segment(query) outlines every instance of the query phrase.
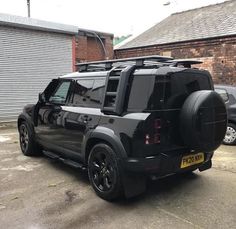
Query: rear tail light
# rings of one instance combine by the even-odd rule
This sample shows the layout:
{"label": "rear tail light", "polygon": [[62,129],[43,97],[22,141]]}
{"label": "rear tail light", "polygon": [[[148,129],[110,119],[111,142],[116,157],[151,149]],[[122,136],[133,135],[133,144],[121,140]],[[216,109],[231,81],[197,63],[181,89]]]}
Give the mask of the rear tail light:
{"label": "rear tail light", "polygon": [[150,144],[150,139],[149,134],[146,134],[145,139],[145,143],[146,145]]}
{"label": "rear tail light", "polygon": [[145,143],[146,145],[153,144],[160,144],[161,140],[160,135],[161,137],[160,133],[161,125],[161,119],[156,119],[155,118],[154,123],[150,131],[150,133],[145,135]]}
{"label": "rear tail light", "polygon": [[156,129],[160,129],[161,127],[161,120],[159,119],[155,119],[154,122],[154,128]]}
{"label": "rear tail light", "polygon": [[161,134],[157,133],[155,134],[154,135],[154,144],[159,144],[160,142],[160,135]]}

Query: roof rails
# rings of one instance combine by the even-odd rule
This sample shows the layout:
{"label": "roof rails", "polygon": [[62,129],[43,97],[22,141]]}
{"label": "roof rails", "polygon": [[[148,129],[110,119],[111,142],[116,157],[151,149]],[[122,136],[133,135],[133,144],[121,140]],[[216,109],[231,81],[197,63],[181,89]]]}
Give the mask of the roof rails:
{"label": "roof rails", "polygon": [[112,69],[115,65],[114,64],[120,65],[125,64],[123,65],[128,65],[143,66],[145,63],[145,61],[150,61],[154,63],[161,63],[173,60],[173,58],[155,55],[151,56],[134,57],[130,58],[118,59],[99,61],[90,62],[80,63],[76,64],[77,67],[79,72],[88,71],[108,70]]}
{"label": "roof rails", "polygon": [[78,72],[97,71],[106,71],[110,70],[114,67],[122,66],[124,67],[130,65],[134,65],[138,67],[144,66],[144,65],[148,66],[152,65],[165,66],[180,67],[191,68],[191,66],[195,64],[200,64],[204,62],[196,60],[188,59],[174,59],[170,57],[158,56],[159,55],[155,55],[151,56],[147,56],[118,59],[108,60],[98,61],[79,63],[75,65],[78,67]]}
{"label": "roof rails", "polygon": [[175,59],[173,60],[167,61],[166,64],[169,65],[174,66],[172,67],[177,67],[182,66],[187,68],[191,68],[191,65],[200,64],[204,63],[202,61],[187,59]]}

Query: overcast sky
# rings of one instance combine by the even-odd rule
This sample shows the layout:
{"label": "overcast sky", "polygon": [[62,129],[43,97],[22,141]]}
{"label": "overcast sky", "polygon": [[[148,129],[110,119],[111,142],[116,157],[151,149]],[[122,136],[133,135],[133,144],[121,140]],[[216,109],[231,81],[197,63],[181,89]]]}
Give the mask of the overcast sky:
{"label": "overcast sky", "polygon": [[[75,25],[81,28],[90,29],[113,33],[117,36],[132,34],[137,34],[149,28],[172,13],[217,3],[225,1],[226,0],[148,0],[31,0],[31,17],[44,20],[62,23]],[[4,13],[22,16],[27,16],[27,0],[0,0],[0,13]],[[164,6],[165,2],[168,5]]]}

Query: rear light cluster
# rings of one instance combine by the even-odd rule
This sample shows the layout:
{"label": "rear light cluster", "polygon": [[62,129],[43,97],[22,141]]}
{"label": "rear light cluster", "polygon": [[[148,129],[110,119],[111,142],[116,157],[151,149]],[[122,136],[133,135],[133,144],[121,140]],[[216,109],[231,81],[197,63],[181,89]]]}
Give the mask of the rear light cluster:
{"label": "rear light cluster", "polygon": [[155,119],[154,122],[153,126],[151,128],[151,132],[153,133],[147,134],[145,136],[145,143],[146,145],[153,144],[160,144],[161,141],[160,136],[161,123],[161,119]]}

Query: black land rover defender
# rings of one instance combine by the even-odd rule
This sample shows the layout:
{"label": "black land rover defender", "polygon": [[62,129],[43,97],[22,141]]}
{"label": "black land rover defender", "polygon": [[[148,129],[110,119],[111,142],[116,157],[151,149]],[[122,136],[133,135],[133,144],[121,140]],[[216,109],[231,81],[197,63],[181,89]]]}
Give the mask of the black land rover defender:
{"label": "black land rover defender", "polygon": [[140,57],[78,64],[78,71],[52,80],[43,93],[40,93],[38,103],[34,105],[27,105],[19,116],[18,123],[21,150],[27,157],[43,153],[52,158],[58,159],[67,164],[87,170],[91,184],[98,196],[109,201],[118,197],[123,191],[127,198],[139,194],[145,190],[147,176],[154,175],[158,177],[162,177],[172,174],[191,171],[198,169],[202,171],[211,168],[211,159],[214,151],[221,143],[226,131],[227,119],[225,104],[222,99],[214,90],[211,77],[207,71],[191,68],[191,64],[200,63],[195,61],[175,60],[167,57],[155,56]]}

